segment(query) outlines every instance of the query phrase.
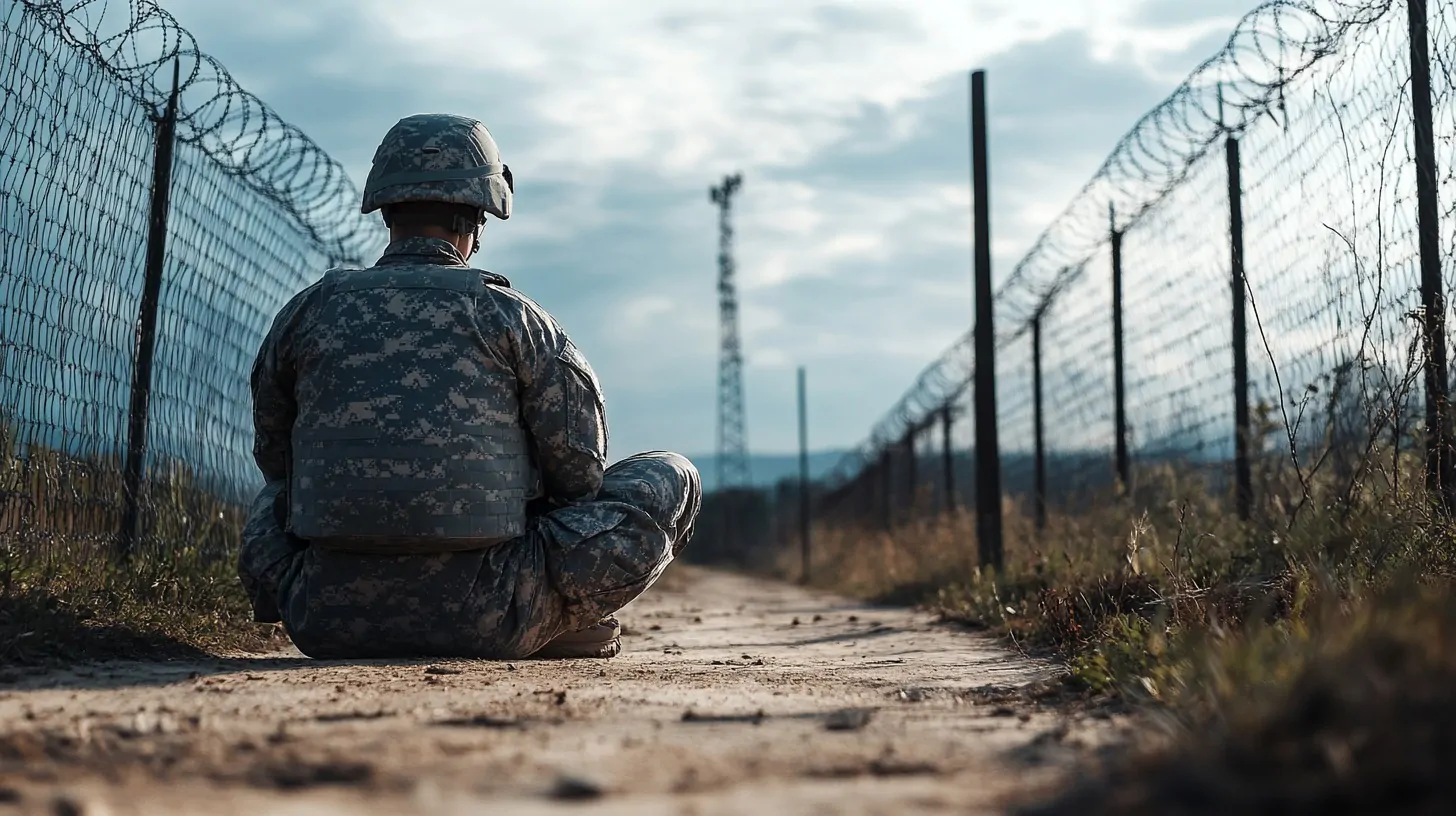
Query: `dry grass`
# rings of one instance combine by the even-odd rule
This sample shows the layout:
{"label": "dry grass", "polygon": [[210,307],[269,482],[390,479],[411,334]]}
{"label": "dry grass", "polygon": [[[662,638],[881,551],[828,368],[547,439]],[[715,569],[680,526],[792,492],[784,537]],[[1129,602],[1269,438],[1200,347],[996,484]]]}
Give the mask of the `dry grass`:
{"label": "dry grass", "polygon": [[116,536],[121,520],[121,464],[113,458],[78,458],[32,447],[21,456],[0,422],[0,620],[0,666],[106,657],[172,656],[227,649],[266,649],[287,643],[276,627],[253,624],[250,606],[236,578],[234,561],[242,510],[203,491],[186,468],[176,465],[159,468],[146,488],[140,547],[125,565],[116,561]]}
{"label": "dry grass", "polygon": [[166,556],[142,555],[124,567],[116,564],[108,554],[79,546],[65,554],[71,557],[40,560],[10,549],[0,559],[0,665],[63,664],[82,659],[176,657],[233,650],[270,650],[287,644],[286,636],[275,627],[252,623],[251,609],[228,560],[203,558],[194,553],[172,553]]}
{"label": "dry grass", "polygon": [[[1068,665],[1068,684],[1084,693],[1136,704],[1159,724],[1166,739],[1056,798],[1046,813],[1209,813],[1278,807],[1293,812],[1334,812],[1375,802],[1399,812],[1436,812],[1435,805],[1456,808],[1456,789],[1442,769],[1456,762],[1456,604],[1450,592],[1456,573],[1456,531],[1421,487],[1420,462],[1408,453],[1372,450],[1361,465],[1294,471],[1271,456],[1257,474],[1258,509],[1252,523],[1240,524],[1198,473],[1169,467],[1142,470],[1134,493],[1101,497],[1081,513],[1052,513],[1039,533],[1023,506],[1005,504],[1006,566],[999,576],[976,568],[974,518],[964,512],[926,520],[889,532],[827,527],[816,531],[815,583],[866,597],[927,604],[950,618],[1002,632],[1018,648],[1055,654]],[[781,571],[796,571],[790,554]]]}
{"label": "dry grass", "polygon": [[1207,686],[1191,688],[1194,716],[1179,710],[1171,744],[1136,751],[1065,790],[1016,810],[1023,814],[1202,814],[1253,812],[1308,813],[1450,813],[1456,805],[1456,778],[1449,772],[1456,758],[1456,603],[1445,588],[1415,581],[1354,603],[1327,603],[1298,622],[1264,628],[1237,639],[1222,638],[1206,646]]}

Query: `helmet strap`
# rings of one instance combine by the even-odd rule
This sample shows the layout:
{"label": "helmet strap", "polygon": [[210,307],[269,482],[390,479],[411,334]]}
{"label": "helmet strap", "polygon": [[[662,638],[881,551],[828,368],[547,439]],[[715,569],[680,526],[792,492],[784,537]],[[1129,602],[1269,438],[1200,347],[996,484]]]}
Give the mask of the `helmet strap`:
{"label": "helmet strap", "polygon": [[452,225],[452,230],[457,234],[463,235],[469,233],[472,237],[472,246],[466,258],[473,257],[480,249],[480,236],[486,220],[484,211],[477,210],[474,223],[463,217],[457,216]]}

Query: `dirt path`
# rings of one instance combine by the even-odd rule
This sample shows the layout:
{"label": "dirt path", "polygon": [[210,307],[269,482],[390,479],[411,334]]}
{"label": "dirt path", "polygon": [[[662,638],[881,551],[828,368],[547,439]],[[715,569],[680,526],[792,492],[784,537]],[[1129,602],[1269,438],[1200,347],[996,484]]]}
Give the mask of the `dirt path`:
{"label": "dirt path", "polygon": [[924,613],[871,607],[783,585],[676,567],[653,593],[623,611],[624,653],[613,661],[321,663],[294,654],[153,663],[111,663],[13,680],[0,691],[0,813],[170,814],[505,813],[593,812],[635,814],[996,812],[1000,796],[1061,774],[1082,749],[1113,731],[1109,722],[1008,708],[972,690],[1030,683],[1050,672],[983,637],[936,624]]}

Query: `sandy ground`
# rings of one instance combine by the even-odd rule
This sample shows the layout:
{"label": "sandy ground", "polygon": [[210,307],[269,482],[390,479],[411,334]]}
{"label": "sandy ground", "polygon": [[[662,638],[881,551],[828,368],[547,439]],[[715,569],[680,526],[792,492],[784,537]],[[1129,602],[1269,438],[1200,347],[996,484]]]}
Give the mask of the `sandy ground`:
{"label": "sandy ground", "polygon": [[461,661],[319,662],[294,653],[191,661],[102,663],[34,676],[11,675],[0,689],[0,813],[125,814],[559,813],[692,814],[1001,812],[1005,796],[1055,780],[1122,726],[1115,720],[1005,704],[987,697],[987,687],[1017,687],[1048,677],[1053,669],[1008,651],[990,638],[936,623],[923,612],[870,606],[785,585],[675,566],[654,591],[622,611],[624,653],[612,660],[493,662]]}

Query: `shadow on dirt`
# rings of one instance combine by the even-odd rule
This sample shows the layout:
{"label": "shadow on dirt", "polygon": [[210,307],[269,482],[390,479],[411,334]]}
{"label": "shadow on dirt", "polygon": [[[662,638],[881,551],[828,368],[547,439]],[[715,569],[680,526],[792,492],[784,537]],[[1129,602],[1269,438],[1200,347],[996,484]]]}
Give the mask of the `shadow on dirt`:
{"label": "shadow on dirt", "polygon": [[1351,644],[1310,660],[1281,693],[1234,708],[1219,721],[1188,731],[1172,749],[1129,753],[1093,773],[1079,775],[1071,788],[1011,810],[1021,816],[1253,813],[1322,814],[1367,813],[1456,813],[1456,672],[1456,601],[1444,597],[1422,614],[1393,615],[1353,638]]}
{"label": "shadow on dirt", "polygon": [[[321,661],[302,656],[218,656],[165,633],[99,621],[85,609],[69,605],[50,593],[34,591],[0,594],[0,691],[19,691],[49,689],[97,690],[173,684],[208,676],[290,670],[307,667],[371,665],[431,665],[430,658],[398,660]],[[289,642],[281,630],[271,637],[261,636],[257,641],[283,647]]]}
{"label": "shadow on dirt", "polygon": [[148,657],[178,659],[207,657],[205,652],[180,640],[155,632],[145,632],[129,627],[98,622],[88,610],[71,606],[50,593],[39,591],[0,594],[0,667],[52,667],[80,660]]}

